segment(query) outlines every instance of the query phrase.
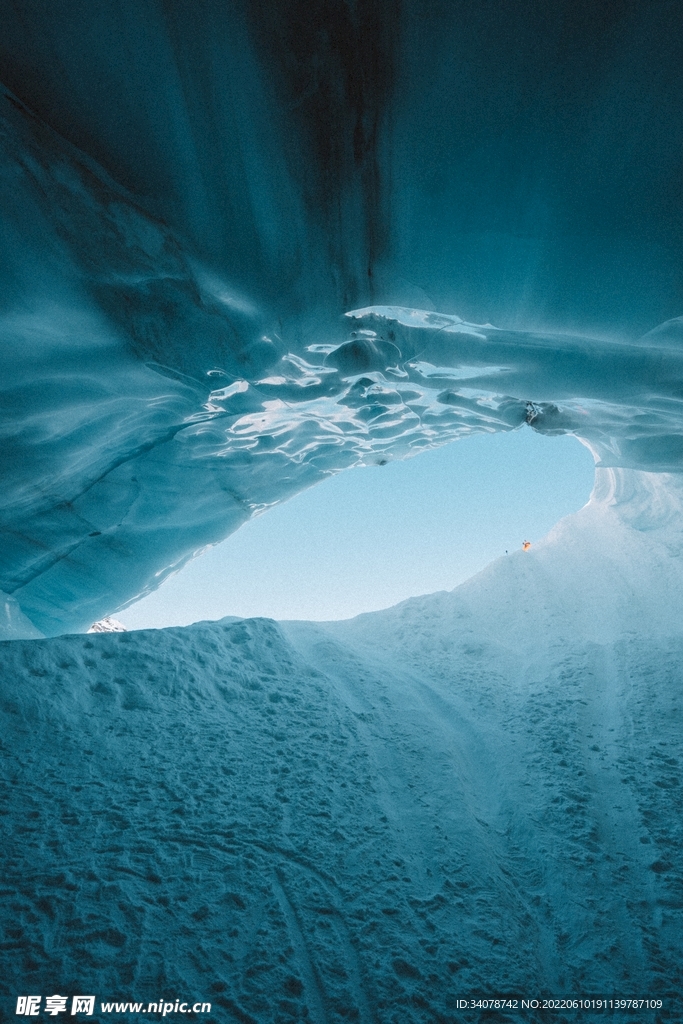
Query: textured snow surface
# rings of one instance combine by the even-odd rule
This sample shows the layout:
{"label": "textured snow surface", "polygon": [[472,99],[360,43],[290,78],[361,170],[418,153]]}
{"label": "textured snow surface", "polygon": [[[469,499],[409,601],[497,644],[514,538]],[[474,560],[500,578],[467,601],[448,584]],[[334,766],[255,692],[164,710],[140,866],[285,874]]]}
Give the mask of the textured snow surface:
{"label": "textured snow surface", "polygon": [[[218,1021],[409,1022],[464,1020],[454,1001],[474,994],[661,996],[670,1010],[637,1019],[678,1021],[683,960],[681,664],[683,659],[680,486],[675,477],[604,470],[591,502],[533,549],[503,558],[459,588],[341,623],[285,623],[235,619],[174,629],[11,642],[0,645],[3,758],[3,899],[2,996],[9,1015],[17,992],[73,991],[120,999],[191,998],[211,1000]],[[542,1020],[531,1012],[487,1021]]]}
{"label": "textured snow surface", "polygon": [[572,431],[588,441],[602,464],[670,472],[683,466],[681,311],[683,102],[680,71],[683,7],[640,0],[605,7],[590,0],[488,4],[313,0],[151,1],[94,0],[86,5],[15,0],[2,14],[0,106],[0,469],[2,473],[0,585],[45,635],[82,630],[155,588],[190,557],[236,530],[249,516],[350,465],[404,456],[476,431],[510,430],[525,422],[542,431]]}

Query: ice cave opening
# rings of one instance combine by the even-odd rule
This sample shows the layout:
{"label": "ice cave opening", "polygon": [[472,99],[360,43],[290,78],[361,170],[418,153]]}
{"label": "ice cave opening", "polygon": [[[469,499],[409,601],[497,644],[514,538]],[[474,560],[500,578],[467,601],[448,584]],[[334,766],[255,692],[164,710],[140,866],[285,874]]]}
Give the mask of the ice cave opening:
{"label": "ice cave opening", "polygon": [[452,589],[496,559],[519,549],[525,536],[539,542],[561,518],[581,508],[591,496],[595,466],[590,452],[571,435],[549,438],[525,427],[517,431],[478,435],[424,452],[412,459],[387,461],[384,467],[362,467],[337,474],[245,523],[233,536],[194,559],[146,598],[116,615],[128,629],[185,625],[226,616],[319,620],[344,619],[397,604],[408,597]]}
{"label": "ice cave opening", "polygon": [[[444,1024],[591,1019],[679,1021],[683,986],[683,707],[683,206],[679,179],[683,160],[683,6],[665,1],[533,0],[509,4],[447,0],[154,0],[16,1],[4,5],[0,49],[0,618],[1,868],[0,1010],[4,1018],[82,1012],[94,1021],[176,1015],[176,1005],[220,1024]],[[591,499],[529,546],[494,560],[459,585],[336,622],[233,616],[183,627],[86,634],[90,623],[133,607],[202,551],[316,484],[439,449],[532,434],[549,442],[579,438],[596,462]]]}

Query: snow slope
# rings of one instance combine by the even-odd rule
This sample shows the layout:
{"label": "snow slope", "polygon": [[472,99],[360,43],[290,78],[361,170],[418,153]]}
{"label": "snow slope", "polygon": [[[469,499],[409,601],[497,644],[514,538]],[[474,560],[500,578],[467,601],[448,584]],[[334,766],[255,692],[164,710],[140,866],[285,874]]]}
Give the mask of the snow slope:
{"label": "snow slope", "polygon": [[[459,588],[341,623],[283,623],[233,619],[175,629],[10,642],[0,645],[4,790],[2,1000],[8,1016],[21,992],[96,992],[99,1000],[209,999],[216,1021],[392,1022],[546,1019],[532,1011],[488,1015],[457,1010],[456,999],[488,995],[661,997],[663,1010],[642,1012],[637,1020],[680,1020],[683,884],[681,869],[681,667],[680,485],[677,479],[603,470],[592,501],[536,547],[500,560]],[[578,1019],[557,1011],[552,1020]]]}

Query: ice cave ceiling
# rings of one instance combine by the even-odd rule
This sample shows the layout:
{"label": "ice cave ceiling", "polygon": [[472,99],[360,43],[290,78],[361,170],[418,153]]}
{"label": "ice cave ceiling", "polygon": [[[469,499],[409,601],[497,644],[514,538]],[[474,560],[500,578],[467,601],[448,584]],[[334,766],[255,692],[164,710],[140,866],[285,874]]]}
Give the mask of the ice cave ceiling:
{"label": "ice cave ceiling", "polygon": [[252,514],[346,466],[398,457],[477,431],[510,430],[527,423],[539,431],[576,433],[590,445],[601,465],[671,473],[683,468],[683,264],[681,177],[683,146],[683,6],[667,2],[440,2],[352,0],[149,0],[16,0],[5,8],[0,36],[2,211],[0,242],[2,534],[0,587],[46,635],[81,629],[154,587],[197,550],[226,536]]}

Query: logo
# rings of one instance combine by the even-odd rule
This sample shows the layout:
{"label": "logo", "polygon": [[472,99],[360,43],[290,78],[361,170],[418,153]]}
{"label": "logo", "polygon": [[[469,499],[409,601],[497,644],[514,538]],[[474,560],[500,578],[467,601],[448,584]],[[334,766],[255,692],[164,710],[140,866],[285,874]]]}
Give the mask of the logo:
{"label": "logo", "polygon": [[[17,999],[16,1014],[30,1017],[39,1015],[42,1000],[42,996],[33,995],[29,996],[19,996]],[[94,1013],[95,996],[86,996],[78,995],[73,997],[71,1007],[71,1015],[82,1014],[90,1016]],[[45,998],[44,1012],[54,1017],[67,1011],[68,997],[55,994]]]}

